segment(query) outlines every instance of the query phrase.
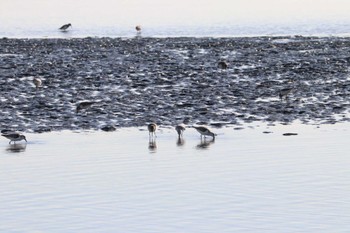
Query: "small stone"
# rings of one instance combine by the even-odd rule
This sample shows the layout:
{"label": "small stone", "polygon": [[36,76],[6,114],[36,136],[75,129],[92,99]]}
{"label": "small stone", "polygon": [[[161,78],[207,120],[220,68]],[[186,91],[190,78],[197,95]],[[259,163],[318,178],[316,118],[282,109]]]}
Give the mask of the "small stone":
{"label": "small stone", "polygon": [[284,133],[283,136],[295,136],[299,134],[296,133]]}
{"label": "small stone", "polygon": [[111,132],[116,130],[116,127],[115,127],[111,125],[108,125],[104,126],[100,129],[107,132]]}

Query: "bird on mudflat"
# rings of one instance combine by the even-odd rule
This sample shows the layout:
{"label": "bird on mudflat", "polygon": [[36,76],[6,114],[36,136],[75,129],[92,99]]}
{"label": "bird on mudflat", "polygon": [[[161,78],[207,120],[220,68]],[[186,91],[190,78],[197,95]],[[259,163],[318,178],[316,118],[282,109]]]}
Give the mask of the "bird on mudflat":
{"label": "bird on mudflat", "polygon": [[69,24],[65,24],[59,28],[60,30],[65,31],[70,27],[72,26],[71,23],[67,23]]}
{"label": "bird on mudflat", "polygon": [[178,124],[180,125],[175,126],[175,130],[177,131],[179,138],[183,136],[183,132],[185,131],[185,126],[182,124]]}
{"label": "bird on mudflat", "polygon": [[228,68],[228,64],[224,61],[220,61],[218,64],[218,68],[223,69],[227,69]]}
{"label": "bird on mudflat", "polygon": [[42,84],[42,80],[39,78],[33,78],[33,82],[36,87],[37,88],[41,87]]}
{"label": "bird on mudflat", "polygon": [[90,107],[97,102],[91,101],[84,101],[79,103],[78,102],[76,109],[77,114],[80,110],[86,109]]}
{"label": "bird on mudflat", "polygon": [[201,135],[201,139],[204,135],[205,138],[205,136],[209,136],[213,137],[214,140],[216,135],[216,134],[210,131],[207,127],[203,126],[193,126],[193,128],[195,128]]}
{"label": "bird on mudflat", "polygon": [[13,141],[15,145],[16,140],[17,141],[25,140],[27,143],[26,137],[23,135],[16,132],[10,132],[6,133],[2,133],[1,136],[3,136],[10,140],[9,144],[11,144],[12,140]]}
{"label": "bird on mudflat", "polygon": [[293,90],[293,88],[284,88],[280,90],[279,93],[279,97],[282,101],[284,97],[286,100],[287,98],[287,97]]}
{"label": "bird on mudflat", "polygon": [[137,25],[135,28],[138,34],[140,34],[142,29],[140,25]]}
{"label": "bird on mudflat", "polygon": [[150,138],[153,137],[153,138],[156,137],[156,133],[155,132],[157,128],[157,125],[155,123],[151,123],[147,125],[149,126],[147,127],[149,132],[149,136]]}

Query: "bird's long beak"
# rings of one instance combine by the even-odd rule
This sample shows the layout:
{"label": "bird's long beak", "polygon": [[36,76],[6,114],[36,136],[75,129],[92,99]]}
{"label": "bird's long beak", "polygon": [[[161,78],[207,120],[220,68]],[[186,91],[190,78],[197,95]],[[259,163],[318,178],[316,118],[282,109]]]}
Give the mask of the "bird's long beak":
{"label": "bird's long beak", "polygon": [[27,142],[26,138],[23,139]]}

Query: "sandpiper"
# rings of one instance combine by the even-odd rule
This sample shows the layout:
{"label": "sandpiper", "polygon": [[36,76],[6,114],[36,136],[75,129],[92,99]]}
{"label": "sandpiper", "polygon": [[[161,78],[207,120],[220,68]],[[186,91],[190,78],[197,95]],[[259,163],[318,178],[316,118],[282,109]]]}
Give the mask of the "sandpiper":
{"label": "sandpiper", "polygon": [[151,123],[149,124],[148,125],[149,137],[152,138],[156,137],[156,133],[155,133],[157,126],[155,123]]}
{"label": "sandpiper", "polygon": [[220,61],[218,64],[218,68],[223,69],[227,69],[228,68],[228,64],[224,61]]}
{"label": "sandpiper", "polygon": [[215,134],[208,129],[207,127],[203,126],[193,126],[193,128],[195,128],[201,135],[201,139],[204,135],[205,138],[205,136],[209,136],[213,137],[214,140],[216,135],[217,134]]}
{"label": "sandpiper", "polygon": [[78,103],[76,109],[77,114],[80,110],[86,109],[93,105],[93,104],[97,102],[89,101],[85,101]]}
{"label": "sandpiper", "polygon": [[142,29],[140,25],[137,25],[135,28],[138,34],[142,33],[141,32],[141,28]]}
{"label": "sandpiper", "polygon": [[37,88],[41,87],[42,83],[42,80],[39,78],[35,78],[34,77],[33,82],[36,87]]}
{"label": "sandpiper", "polygon": [[283,88],[285,89],[281,89],[279,92],[279,97],[282,101],[284,97],[286,100],[287,98],[287,97],[293,90],[293,88]]}
{"label": "sandpiper", "polygon": [[12,140],[15,143],[17,141],[25,140],[27,143],[26,137],[23,135],[16,132],[11,132],[7,133],[4,133],[0,135],[3,136],[10,140],[9,144],[11,144]]}
{"label": "sandpiper", "polygon": [[183,136],[183,131],[185,131],[185,126],[182,124],[175,126],[175,130],[177,131],[179,138]]}
{"label": "sandpiper", "polygon": [[71,23],[67,23],[69,24],[66,24],[60,27],[59,29],[63,31],[65,31],[70,27],[72,26]]}

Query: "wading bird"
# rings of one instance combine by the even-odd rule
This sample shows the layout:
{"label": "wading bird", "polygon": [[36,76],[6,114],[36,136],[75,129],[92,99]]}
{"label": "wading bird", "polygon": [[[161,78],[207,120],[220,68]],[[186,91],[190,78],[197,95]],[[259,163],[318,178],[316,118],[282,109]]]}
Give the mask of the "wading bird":
{"label": "wading bird", "polygon": [[141,31],[142,29],[140,25],[137,25],[135,28],[137,32],[137,34],[141,34]]}
{"label": "wading bird", "polygon": [[72,26],[71,23],[67,23],[69,24],[66,24],[60,27],[59,29],[63,31],[65,31],[70,27]]}
{"label": "wading bird", "polygon": [[15,145],[16,140],[17,141],[25,140],[27,143],[26,137],[23,135],[16,132],[7,132],[9,133],[4,133],[0,136],[3,136],[10,140],[9,144],[11,144],[12,140],[13,141]]}
{"label": "wading bird", "polygon": [[185,131],[185,126],[182,124],[175,126],[175,130],[177,131],[178,135],[179,138],[183,136],[183,132]]}
{"label": "wading bird", "polygon": [[204,136],[205,139],[205,136],[209,136],[213,137],[214,140],[216,135],[216,134],[210,131],[207,127],[203,126],[193,126],[193,128],[195,128],[201,135],[201,139]]}
{"label": "wading bird", "polygon": [[156,133],[155,132],[157,128],[157,125],[154,123],[150,123],[148,126],[149,136],[150,138],[154,138],[156,137]]}

